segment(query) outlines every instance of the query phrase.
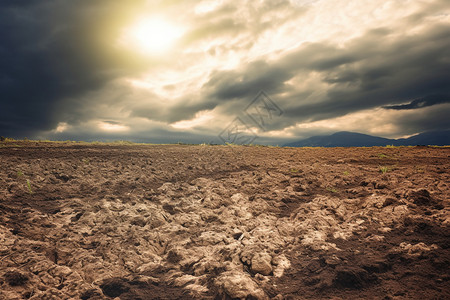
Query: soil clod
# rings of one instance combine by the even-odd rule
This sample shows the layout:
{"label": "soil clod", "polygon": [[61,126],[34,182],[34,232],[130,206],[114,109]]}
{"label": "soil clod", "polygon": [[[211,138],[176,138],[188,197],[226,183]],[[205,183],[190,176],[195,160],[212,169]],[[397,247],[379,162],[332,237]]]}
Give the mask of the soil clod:
{"label": "soil clod", "polygon": [[23,285],[28,281],[28,277],[20,272],[16,271],[8,271],[4,276],[5,281],[11,286],[19,286]]}
{"label": "soil clod", "polygon": [[104,294],[110,297],[117,297],[126,292],[130,289],[128,281],[127,281],[122,278],[112,278],[104,281],[100,286]]}

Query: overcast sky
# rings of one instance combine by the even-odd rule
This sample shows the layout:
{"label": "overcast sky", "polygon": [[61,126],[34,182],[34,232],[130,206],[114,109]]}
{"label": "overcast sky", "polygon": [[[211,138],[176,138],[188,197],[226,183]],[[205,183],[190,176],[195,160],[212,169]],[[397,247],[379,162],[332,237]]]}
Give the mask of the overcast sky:
{"label": "overcast sky", "polygon": [[238,136],[257,137],[255,142],[275,144],[338,131],[353,131],[391,138],[403,137],[426,131],[450,128],[450,1],[446,0],[212,0],[198,1],[30,0],[0,0],[0,135],[19,138],[93,140],[125,140],[155,142],[219,142]]}

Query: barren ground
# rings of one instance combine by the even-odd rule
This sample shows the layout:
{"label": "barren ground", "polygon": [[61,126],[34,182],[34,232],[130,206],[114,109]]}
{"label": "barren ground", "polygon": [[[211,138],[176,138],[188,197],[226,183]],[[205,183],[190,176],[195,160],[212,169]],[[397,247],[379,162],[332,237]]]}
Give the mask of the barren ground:
{"label": "barren ground", "polygon": [[64,143],[0,142],[0,299],[198,299],[450,299],[450,198],[450,148],[412,147],[386,148],[280,148],[235,146],[137,145],[103,145]]}

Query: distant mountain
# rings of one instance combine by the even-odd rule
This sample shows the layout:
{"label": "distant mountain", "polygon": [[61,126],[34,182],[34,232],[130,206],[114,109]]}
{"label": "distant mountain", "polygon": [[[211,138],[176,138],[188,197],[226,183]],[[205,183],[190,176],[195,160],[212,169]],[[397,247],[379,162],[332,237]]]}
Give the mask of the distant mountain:
{"label": "distant mountain", "polygon": [[397,139],[397,145],[438,145],[436,146],[450,145],[450,130],[446,130],[444,131],[439,131],[427,132],[412,136],[406,139]]}
{"label": "distant mountain", "polygon": [[390,139],[352,132],[338,132],[330,135],[322,136],[315,136],[298,141],[285,144],[286,147],[360,147],[383,146],[389,145],[400,146],[431,145],[436,145],[441,146],[446,145],[450,145],[450,130],[443,131],[439,131],[427,132],[415,135],[405,139]]}

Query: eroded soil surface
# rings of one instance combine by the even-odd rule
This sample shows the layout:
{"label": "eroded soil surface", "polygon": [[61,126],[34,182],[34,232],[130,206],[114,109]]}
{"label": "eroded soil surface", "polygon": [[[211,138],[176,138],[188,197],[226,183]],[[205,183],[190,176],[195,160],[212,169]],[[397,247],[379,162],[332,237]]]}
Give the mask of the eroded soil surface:
{"label": "eroded soil surface", "polygon": [[46,143],[17,142],[0,144],[0,299],[145,299],[450,299],[450,191],[450,148],[412,147],[386,148],[280,148],[235,146],[137,145],[82,145],[74,143]]}

